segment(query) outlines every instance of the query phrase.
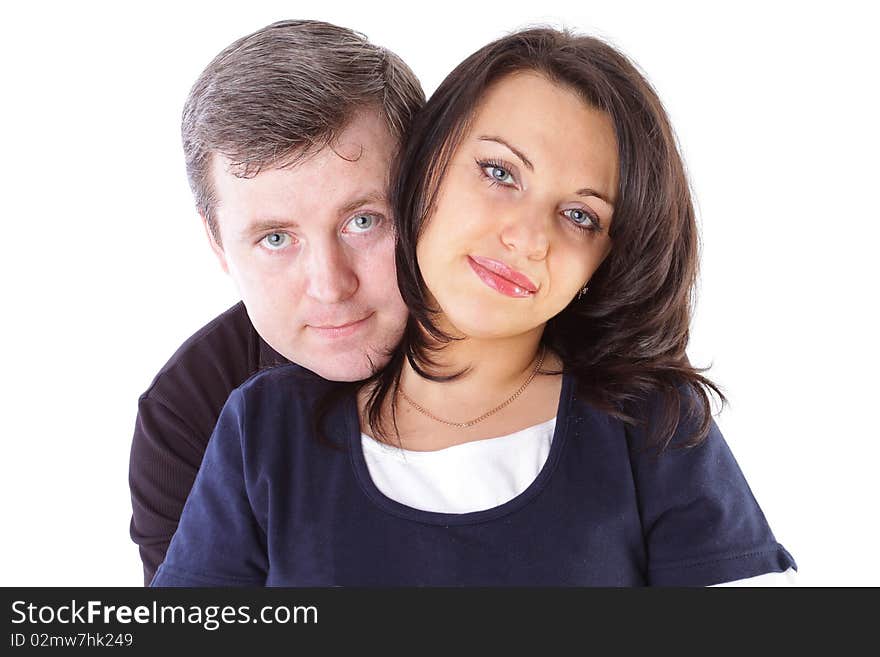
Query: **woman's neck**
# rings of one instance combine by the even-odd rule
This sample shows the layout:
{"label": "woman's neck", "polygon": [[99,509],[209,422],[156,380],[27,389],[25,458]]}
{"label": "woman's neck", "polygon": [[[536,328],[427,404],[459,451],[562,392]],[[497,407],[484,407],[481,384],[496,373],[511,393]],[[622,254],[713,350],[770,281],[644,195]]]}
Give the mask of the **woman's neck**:
{"label": "woman's neck", "polygon": [[[540,347],[541,329],[529,334],[503,339],[466,339],[450,342],[432,354],[437,366],[429,369],[432,374],[449,375],[466,370],[460,377],[449,381],[432,381],[417,374],[405,359],[400,374],[400,390],[423,410],[418,410],[400,394],[386,396],[381,413],[387,422],[381,439],[412,451],[431,451],[475,440],[506,435],[547,420],[555,414],[559,401],[561,377],[541,374],[562,372],[562,362],[556,354]],[[363,387],[358,393],[358,406],[362,431],[373,437],[379,436],[369,422],[366,413],[369,390]],[[496,412],[489,413],[511,398],[529,378],[540,357],[544,357],[540,370],[516,399]],[[445,423],[467,423],[488,414],[485,418],[467,427],[453,426]],[[390,425],[392,414],[391,402],[395,401],[394,428]]]}
{"label": "woman's neck", "polygon": [[543,332],[539,329],[530,333],[502,339],[484,339],[468,338],[448,343],[431,355],[438,367],[426,368],[430,373],[443,376],[465,371],[462,375],[452,381],[434,381],[420,377],[405,360],[401,374],[400,386],[408,397],[436,415],[452,422],[468,422],[509,399],[531,375],[541,355],[540,339]]}

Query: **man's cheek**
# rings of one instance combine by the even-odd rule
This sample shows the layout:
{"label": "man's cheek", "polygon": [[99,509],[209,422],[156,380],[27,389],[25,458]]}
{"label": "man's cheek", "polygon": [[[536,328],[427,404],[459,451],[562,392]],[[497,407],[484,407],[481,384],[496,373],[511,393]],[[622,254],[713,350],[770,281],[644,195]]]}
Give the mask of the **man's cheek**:
{"label": "man's cheek", "polygon": [[259,295],[271,294],[272,289],[277,289],[284,281],[283,271],[271,263],[264,263],[249,259],[243,262],[237,263],[236,271],[240,287],[248,290],[250,294]]}
{"label": "man's cheek", "polygon": [[363,254],[369,254],[369,258],[373,260],[380,258],[386,258],[390,257],[393,261],[394,248],[395,244],[394,238],[394,234],[391,230],[387,230],[373,239],[364,242],[362,246],[357,250]]}
{"label": "man's cheek", "polygon": [[388,239],[382,240],[370,254],[369,260],[366,265],[371,271],[377,271],[386,272],[390,269],[393,273],[395,269],[395,246],[393,237],[389,237]]}

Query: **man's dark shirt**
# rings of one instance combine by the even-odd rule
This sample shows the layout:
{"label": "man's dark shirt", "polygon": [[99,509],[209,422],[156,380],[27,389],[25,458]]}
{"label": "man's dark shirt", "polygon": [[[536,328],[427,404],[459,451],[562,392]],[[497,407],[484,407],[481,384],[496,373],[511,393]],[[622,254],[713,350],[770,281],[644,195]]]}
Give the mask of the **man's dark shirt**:
{"label": "man's dark shirt", "polygon": [[145,393],[140,397],[131,451],[129,478],[133,511],[130,532],[133,541],[138,544],[143,563],[145,584],[149,584],[157,568],[163,561],[170,541],[176,530],[184,504],[191,489],[219,414],[230,393],[258,370],[288,361],[278,354],[259,337],[249,319],[242,303],[238,303],[205,326],[186,341],[159,372]]}

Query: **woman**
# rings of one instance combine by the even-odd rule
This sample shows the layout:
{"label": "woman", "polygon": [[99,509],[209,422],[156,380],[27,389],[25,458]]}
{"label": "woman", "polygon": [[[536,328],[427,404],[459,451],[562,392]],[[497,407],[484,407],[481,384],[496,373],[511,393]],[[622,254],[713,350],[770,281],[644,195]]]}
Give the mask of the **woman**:
{"label": "woman", "polygon": [[599,40],[538,28],[503,37],[466,59],[440,86],[417,121],[400,161],[394,197],[399,226],[396,255],[400,290],[412,314],[403,339],[386,367],[355,387],[330,385],[291,365],[260,373],[233,393],[220,418],[181,523],[153,585],[712,585],[796,567],[789,553],[776,541],[713,420],[703,385],[724,396],[688,362],[685,352],[697,262],[697,234],[687,183],[668,120],[653,90],[624,57]]}

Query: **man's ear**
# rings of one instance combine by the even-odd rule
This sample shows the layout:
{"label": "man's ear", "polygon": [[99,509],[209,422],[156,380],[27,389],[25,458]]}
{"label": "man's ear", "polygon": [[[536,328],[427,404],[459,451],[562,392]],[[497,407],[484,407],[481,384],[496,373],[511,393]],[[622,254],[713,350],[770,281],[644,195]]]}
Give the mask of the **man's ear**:
{"label": "man's ear", "polygon": [[207,237],[212,250],[216,256],[223,271],[227,274],[229,273],[228,265],[226,259],[225,254],[221,245],[217,243],[217,241],[204,214],[200,210],[199,214]]}

